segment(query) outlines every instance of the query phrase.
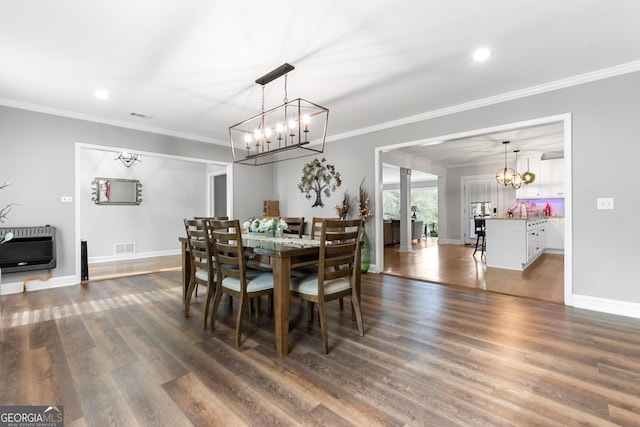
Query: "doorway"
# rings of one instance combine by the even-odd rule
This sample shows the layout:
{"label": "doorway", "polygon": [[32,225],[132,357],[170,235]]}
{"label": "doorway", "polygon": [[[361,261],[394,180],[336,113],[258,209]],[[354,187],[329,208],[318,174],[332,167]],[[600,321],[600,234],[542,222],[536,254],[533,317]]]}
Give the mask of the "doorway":
{"label": "doorway", "polygon": [[226,170],[221,170],[210,174],[209,175],[209,180],[208,184],[209,190],[209,199],[208,203],[209,207],[209,216],[218,217],[228,216],[227,195],[227,179]]}
{"label": "doorway", "polygon": [[[185,234],[182,218],[205,213],[209,206],[204,200],[208,197],[208,172],[214,171],[225,178],[220,182],[227,187],[217,191],[225,197],[220,204],[230,217],[232,213],[232,165],[227,163],[135,150],[142,158],[142,164],[128,168],[113,160],[113,153],[124,150],[120,147],[98,146],[76,142],[75,183],[75,200],[76,234],[79,238],[77,243],[75,273],[77,282],[81,282],[81,240],[88,241],[89,280],[93,275],[92,266],[111,263],[101,276],[136,273],[173,267],[180,254],[177,238]],[[95,176],[136,178],[142,183],[142,201],[139,205],[125,206],[107,206],[115,209],[105,209],[92,201],[91,182]],[[167,260],[171,262],[168,266],[163,263]]]}
{"label": "doorway", "polygon": [[[495,127],[402,143],[376,148],[375,154],[376,168],[376,209],[381,209],[377,202],[381,197],[383,179],[381,165],[388,162],[390,158],[402,160],[403,156],[415,162],[418,150],[428,147],[435,147],[439,150],[433,158],[420,158],[426,164],[443,157],[449,143],[459,141],[486,140],[487,136],[505,134],[511,132],[518,138],[537,127],[543,128],[549,125],[560,126],[562,137],[560,143],[564,158],[564,178],[566,191],[564,196],[565,222],[564,240],[565,242],[564,255],[545,254],[544,258],[549,258],[553,265],[549,274],[562,277],[560,292],[562,296],[560,303],[572,305],[572,248],[571,227],[572,219],[571,170],[571,113],[560,115],[514,123]],[[460,188],[460,179],[464,174],[457,177],[447,172],[439,189],[440,200],[452,196],[457,197],[457,202],[453,203],[449,200],[443,202],[439,221],[442,225],[439,235],[441,243],[452,244],[464,248],[469,232],[465,235],[462,230],[467,230],[469,220],[463,212],[462,206],[466,204],[465,197]],[[383,272],[388,264],[384,260],[390,254],[383,244],[382,231],[382,224],[376,224],[376,263],[379,271]],[[406,277],[413,277],[423,280],[430,280],[420,277],[420,262],[408,262],[407,269],[400,274]],[[523,279],[523,274],[532,272],[531,267],[523,272],[516,272],[520,276],[506,275],[499,280],[507,287],[516,280]],[[460,283],[450,283],[454,285],[465,286],[466,279],[460,279]],[[460,219],[451,224],[451,218],[459,215]],[[478,264],[477,274],[486,266]],[[461,152],[458,145],[458,150],[452,150],[459,156]],[[443,258],[437,262],[447,262]],[[400,162],[395,164],[399,166],[404,165]],[[546,146],[539,149],[544,152]],[[491,278],[497,276],[488,274]],[[414,252],[411,256],[417,256]],[[499,152],[496,157],[500,157]],[[455,260],[455,255],[451,259]]]}

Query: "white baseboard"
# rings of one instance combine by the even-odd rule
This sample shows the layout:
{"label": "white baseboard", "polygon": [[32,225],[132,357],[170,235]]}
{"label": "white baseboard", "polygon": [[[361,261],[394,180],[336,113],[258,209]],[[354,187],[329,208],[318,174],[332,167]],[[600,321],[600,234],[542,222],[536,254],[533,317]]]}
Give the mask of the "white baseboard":
{"label": "white baseboard", "polygon": [[438,237],[438,244],[449,244],[464,245],[464,243],[462,240],[458,239],[447,239]]}
{"label": "white baseboard", "polygon": [[171,249],[173,250],[159,251],[149,252],[133,253],[125,253],[116,255],[112,255],[95,257],[88,257],[88,264],[93,264],[106,262],[121,261],[165,256],[177,255],[181,255],[181,249]]}
{"label": "white baseboard", "polygon": [[572,306],[574,307],[618,315],[636,318],[640,318],[640,303],[631,302],[581,295],[576,295],[574,294],[572,298]]}
{"label": "white baseboard", "polygon": [[[56,277],[46,280],[28,280],[26,286],[27,292],[54,288],[75,285],[80,283],[80,278],[75,276],[63,276],[61,277]],[[24,281],[15,282],[0,283],[0,295],[14,294],[23,292],[24,285]],[[34,275],[34,277],[39,277],[38,275]]]}

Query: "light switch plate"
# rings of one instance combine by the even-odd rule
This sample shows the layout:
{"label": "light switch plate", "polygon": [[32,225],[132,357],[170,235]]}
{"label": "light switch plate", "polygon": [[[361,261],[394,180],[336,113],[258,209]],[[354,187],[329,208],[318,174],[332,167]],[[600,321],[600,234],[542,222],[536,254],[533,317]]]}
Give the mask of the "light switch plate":
{"label": "light switch plate", "polygon": [[614,208],[614,198],[610,197],[612,198],[597,198],[597,209],[602,210],[613,210]]}
{"label": "light switch plate", "polygon": [[70,196],[62,196],[61,198],[61,202],[64,203],[71,203],[72,201],[72,197]]}

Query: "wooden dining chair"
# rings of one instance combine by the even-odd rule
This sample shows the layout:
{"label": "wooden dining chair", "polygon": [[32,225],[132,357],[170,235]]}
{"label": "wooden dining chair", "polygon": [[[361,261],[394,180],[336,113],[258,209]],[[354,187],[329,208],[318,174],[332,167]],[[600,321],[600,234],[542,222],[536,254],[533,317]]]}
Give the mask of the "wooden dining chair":
{"label": "wooden dining chair", "polygon": [[238,299],[238,312],[236,321],[235,348],[239,349],[241,341],[242,322],[244,313],[248,307],[250,299],[273,293],[273,274],[269,272],[247,269],[242,242],[240,220],[234,220],[210,220],[214,251],[217,267],[217,274],[216,289],[211,320],[211,329],[214,330],[217,311],[223,293],[227,294]]}
{"label": "wooden dining chair", "polygon": [[304,229],[305,225],[304,217],[285,217],[281,218],[287,223],[287,229],[283,233],[290,234],[295,234],[299,236],[297,237],[301,237],[304,233]]}
{"label": "wooden dining chair", "polygon": [[[336,219],[338,218],[333,218],[313,217],[312,220],[310,230],[310,236],[312,240],[319,239],[321,232],[323,220],[328,219]],[[308,318],[309,322],[313,321],[314,306],[313,302],[308,302]],[[309,266],[303,266],[296,269],[297,270],[309,271]],[[344,303],[342,297],[339,300],[339,304],[341,311],[344,307]],[[311,269],[315,272],[316,267],[315,265]]]}
{"label": "wooden dining chair", "polygon": [[212,250],[208,221],[200,219],[184,219],[189,251],[191,259],[192,273],[190,277],[184,304],[185,317],[189,316],[191,302],[192,296],[198,285],[202,285],[207,287],[207,293],[205,303],[203,309],[203,328],[207,329],[208,313],[212,298],[216,288],[215,273],[215,262]]}
{"label": "wooden dining chair", "polygon": [[324,219],[322,223],[320,235],[320,254],[318,268],[315,274],[300,277],[292,276],[290,289],[291,295],[318,305],[318,310],[324,351],[328,354],[328,340],[325,303],[337,299],[350,296],[354,311],[360,336],[364,336],[364,328],[359,298],[356,287],[356,269],[361,268],[356,262],[360,248],[360,235],[363,229],[363,223],[361,219],[346,220],[334,219]]}

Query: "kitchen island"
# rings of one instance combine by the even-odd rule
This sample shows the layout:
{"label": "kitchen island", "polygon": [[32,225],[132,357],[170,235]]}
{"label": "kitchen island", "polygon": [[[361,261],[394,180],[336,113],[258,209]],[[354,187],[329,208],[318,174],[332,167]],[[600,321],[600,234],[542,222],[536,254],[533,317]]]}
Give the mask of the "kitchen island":
{"label": "kitchen island", "polygon": [[524,270],[534,262],[544,251],[546,247],[546,230],[548,226],[548,219],[544,217],[523,218],[517,217],[492,217],[486,219],[486,266],[516,270]]}

